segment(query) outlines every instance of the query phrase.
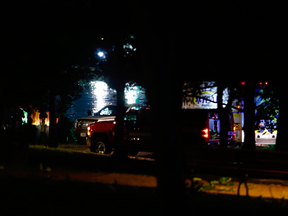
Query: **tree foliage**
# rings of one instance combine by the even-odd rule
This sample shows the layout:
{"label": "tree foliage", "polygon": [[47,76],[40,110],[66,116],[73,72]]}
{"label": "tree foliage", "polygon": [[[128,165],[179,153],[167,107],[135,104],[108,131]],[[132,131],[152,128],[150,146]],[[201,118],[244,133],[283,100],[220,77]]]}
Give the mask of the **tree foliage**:
{"label": "tree foliage", "polygon": [[256,107],[257,111],[256,117],[257,125],[259,125],[260,121],[261,120],[265,120],[267,124],[265,124],[266,126],[267,127],[273,130],[275,125],[277,128],[277,119],[279,115],[279,95],[277,95],[277,87],[272,84],[274,83],[266,83],[269,85],[259,86],[260,87],[256,92],[256,97],[259,96],[262,100],[260,101],[258,106]]}

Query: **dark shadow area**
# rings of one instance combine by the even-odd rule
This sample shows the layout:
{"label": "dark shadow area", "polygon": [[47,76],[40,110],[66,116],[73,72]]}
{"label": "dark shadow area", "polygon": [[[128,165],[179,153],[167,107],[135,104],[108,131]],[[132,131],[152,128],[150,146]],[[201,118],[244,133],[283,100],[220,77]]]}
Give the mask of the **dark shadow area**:
{"label": "dark shadow area", "polygon": [[127,173],[140,174],[155,175],[154,161],[138,160],[127,158],[121,160],[117,160],[109,155],[99,155],[92,153],[86,154],[79,152],[66,150],[60,150],[40,147],[39,149],[35,148],[30,148],[29,153],[28,166],[38,168],[41,162],[43,166],[52,168],[66,168],[64,169],[87,171],[100,172]]}
{"label": "dark shadow area", "polygon": [[[108,215],[125,213],[129,214],[146,215],[157,215],[156,212],[158,202],[156,188],[151,188],[122,186],[115,184],[111,185],[98,183],[80,182],[72,181],[67,178],[66,180],[58,181],[33,175],[29,175],[23,178],[17,178],[10,176],[0,176],[0,188],[1,216],[21,214],[29,212],[29,215],[64,215],[86,215],[91,214]],[[269,213],[284,213],[287,209],[287,200],[282,200],[257,198],[241,197],[225,195],[212,195],[199,192],[193,193],[187,191],[188,205],[188,214],[192,214],[199,213],[205,215],[209,213],[232,213],[236,215],[246,214],[247,212],[267,215]]]}

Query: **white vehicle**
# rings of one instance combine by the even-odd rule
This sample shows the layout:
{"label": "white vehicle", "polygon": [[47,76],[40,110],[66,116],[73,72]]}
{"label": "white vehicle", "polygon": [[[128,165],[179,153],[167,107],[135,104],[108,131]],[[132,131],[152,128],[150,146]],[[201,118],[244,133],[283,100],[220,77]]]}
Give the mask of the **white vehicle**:
{"label": "white vehicle", "polygon": [[263,131],[263,129],[257,130],[255,132],[255,144],[261,146],[271,145],[275,145],[276,144],[277,130],[276,130],[269,132],[266,127]]}

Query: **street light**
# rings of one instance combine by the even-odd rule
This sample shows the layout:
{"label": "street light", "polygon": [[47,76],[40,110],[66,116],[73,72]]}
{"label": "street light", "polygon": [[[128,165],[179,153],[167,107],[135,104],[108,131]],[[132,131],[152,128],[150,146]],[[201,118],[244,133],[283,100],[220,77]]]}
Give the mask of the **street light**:
{"label": "street light", "polygon": [[101,51],[100,50],[97,54],[100,58],[104,57],[105,59],[104,53]]}

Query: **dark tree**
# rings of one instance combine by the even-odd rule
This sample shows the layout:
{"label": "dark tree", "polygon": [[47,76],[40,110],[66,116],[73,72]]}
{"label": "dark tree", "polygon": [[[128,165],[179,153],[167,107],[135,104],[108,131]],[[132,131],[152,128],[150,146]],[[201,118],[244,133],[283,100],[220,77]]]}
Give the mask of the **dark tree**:
{"label": "dark tree", "polygon": [[[235,90],[236,87],[235,82],[228,82],[225,86],[223,82],[219,81],[217,86],[218,88],[217,94],[218,98],[217,102],[220,121],[220,147],[223,148],[227,148],[228,142],[227,135],[229,130],[230,132],[229,125],[232,127],[230,120],[230,116],[232,111],[232,104],[235,99],[236,99]],[[224,109],[223,107],[223,99],[222,101],[223,93],[223,88],[224,86],[228,88],[229,94],[229,98],[225,107]]]}
{"label": "dark tree", "polygon": [[280,85],[278,89],[279,92],[277,93],[279,98],[279,111],[278,124],[277,131],[276,146],[276,150],[279,151],[288,151],[288,149],[287,140],[285,135],[286,131],[286,123],[288,118],[285,112],[287,104],[286,101],[285,86],[285,82],[279,80],[278,85]]}
{"label": "dark tree", "polygon": [[245,81],[244,94],[244,136],[245,134],[244,140],[243,149],[255,149],[255,100],[255,81],[249,80]]}
{"label": "dark tree", "polygon": [[[63,113],[68,108],[63,104],[70,103],[75,99],[80,90],[77,81],[75,83],[75,78],[80,78],[80,73],[71,73],[71,68],[89,68],[89,59],[93,55],[95,46],[94,39],[99,35],[95,28],[90,27],[96,25],[100,28],[105,26],[100,20],[94,19],[95,9],[100,17],[105,14],[101,13],[102,3],[95,3],[88,1],[59,1],[39,2],[35,4],[32,2],[23,2],[19,1],[5,4],[6,11],[5,16],[7,20],[7,25],[3,28],[5,33],[4,36],[5,44],[4,48],[5,56],[5,62],[4,66],[6,75],[1,81],[2,82],[1,88],[6,89],[5,93],[1,90],[1,104],[20,104],[24,106],[32,105],[46,109],[50,108],[50,120],[52,124],[50,126],[50,138],[55,137],[49,146],[56,147],[56,124],[57,111],[56,95],[60,96],[60,103],[58,107],[58,112]],[[65,86],[65,82],[70,84]]]}
{"label": "dark tree", "polygon": [[[264,125],[269,128],[272,133],[275,129],[274,127],[275,125],[277,130],[276,147],[276,151],[288,151],[288,145],[286,144],[285,127],[285,122],[288,120],[285,114],[286,106],[285,79],[282,80],[271,80],[265,85],[263,81],[263,85],[258,93],[262,100],[262,102],[257,108],[257,112],[256,119],[258,125],[260,119],[270,122],[270,126],[266,124]],[[281,109],[281,114],[279,113]],[[271,123],[272,121],[275,123]]]}

